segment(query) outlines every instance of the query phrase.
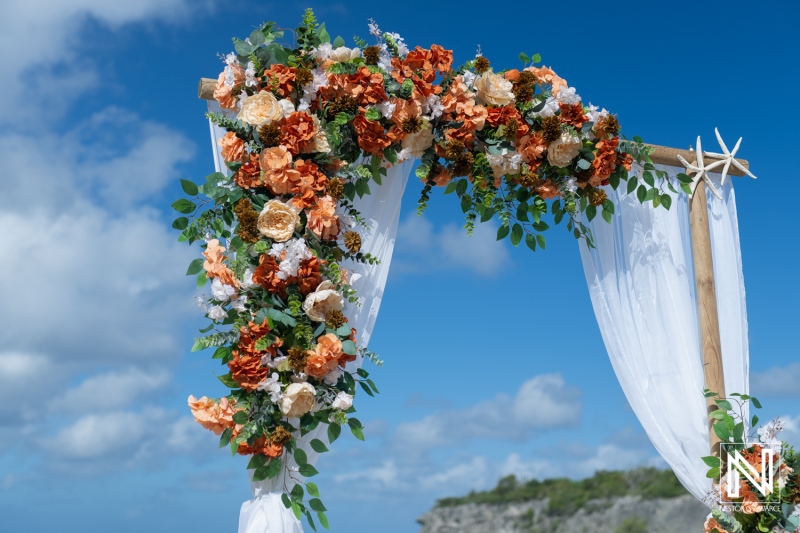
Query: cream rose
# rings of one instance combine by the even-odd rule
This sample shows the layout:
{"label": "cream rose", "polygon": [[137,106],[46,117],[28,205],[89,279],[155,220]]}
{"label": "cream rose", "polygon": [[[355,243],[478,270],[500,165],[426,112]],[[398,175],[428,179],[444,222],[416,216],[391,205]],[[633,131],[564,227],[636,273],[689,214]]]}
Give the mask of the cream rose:
{"label": "cream rose", "polygon": [[257,223],[260,233],[278,242],[285,242],[291,238],[295,229],[299,222],[299,217],[298,213],[292,205],[290,201],[286,203],[274,199],[267,202],[260,214]]}
{"label": "cream rose", "polygon": [[309,141],[304,143],[300,151],[304,153],[309,153],[313,152],[318,153],[329,153],[331,149],[325,132],[322,128],[319,119],[316,115],[312,115],[312,119],[314,124],[314,137]]}
{"label": "cream rose", "polygon": [[316,290],[308,295],[303,304],[303,309],[307,315],[312,321],[321,322],[325,322],[329,314],[334,310],[341,310],[344,306],[344,299],[342,294],[335,290],[335,285],[329,281],[324,281],[318,286]]}
{"label": "cream rose", "polygon": [[353,60],[361,55],[361,51],[358,47],[351,49],[343,46],[332,50],[330,55],[330,59],[337,62],[345,62]]}
{"label": "cream rose", "polygon": [[344,411],[349,410],[353,403],[353,396],[350,395],[344,392],[339,392],[338,394],[332,403],[331,408]]}
{"label": "cream rose", "polygon": [[421,158],[425,150],[427,149],[432,145],[434,137],[433,130],[428,121],[425,121],[422,129],[403,138],[402,143],[402,148],[408,151],[409,156],[415,158]]}
{"label": "cream rose", "polygon": [[294,104],[291,100],[287,99],[278,100],[278,104],[282,112],[282,117],[285,118],[296,111]]}
{"label": "cream rose", "polygon": [[287,417],[292,418],[300,417],[313,409],[315,402],[315,398],[316,390],[310,383],[293,383],[287,387],[280,401],[280,409],[282,414]]}
{"label": "cream rose", "polygon": [[547,159],[551,165],[559,167],[567,167],[577,157],[582,144],[580,138],[576,135],[565,132],[558,139],[549,144],[547,151]]}
{"label": "cream rose", "polygon": [[489,71],[477,77],[472,87],[476,91],[479,103],[488,104],[498,106],[504,106],[514,102],[514,97],[512,91],[513,84],[501,76]]}
{"label": "cream rose", "polygon": [[283,110],[274,94],[267,91],[262,91],[248,97],[242,102],[240,111],[236,118],[246,123],[254,126],[269,125],[283,118]]}

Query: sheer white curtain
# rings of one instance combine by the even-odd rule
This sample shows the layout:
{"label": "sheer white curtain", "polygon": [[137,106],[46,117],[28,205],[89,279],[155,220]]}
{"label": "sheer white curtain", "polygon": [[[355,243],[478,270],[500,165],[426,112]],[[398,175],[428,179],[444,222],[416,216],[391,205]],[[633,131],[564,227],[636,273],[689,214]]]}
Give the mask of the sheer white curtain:
{"label": "sheer white curtain", "polygon": [[[350,273],[351,285],[358,291],[362,305],[347,303],[343,313],[350,319],[349,324],[357,330],[358,344],[363,347],[367,346],[378,315],[389,270],[399,221],[401,201],[413,163],[412,159],[388,169],[381,186],[370,184],[371,194],[361,198],[356,197],[354,204],[368,224],[368,228],[356,228],[362,236],[362,252],[371,254],[380,260],[378,264],[372,265],[349,261],[341,263]],[[252,499],[243,504],[240,512],[239,533],[302,533],[303,527],[290,510],[285,508],[281,500],[283,490],[291,490],[294,481],[286,477],[286,468],[282,472],[277,478],[260,482],[251,482]],[[298,444],[306,451],[309,463],[314,464],[319,456],[308,445],[315,437],[326,441],[326,426],[320,426],[309,434],[298,438]],[[216,170],[225,173],[229,172],[222,159],[218,140],[227,132],[210,122],[212,145]],[[299,477],[296,462],[284,455],[283,460],[288,462],[292,477]],[[359,359],[348,365],[348,370],[355,371],[363,362]],[[217,102],[209,102],[209,111],[220,112]]]}
{"label": "sheer white curtain", "polygon": [[[594,236],[596,248],[590,250],[582,240],[580,250],[593,307],[608,355],[627,399],[654,446],[690,492],[701,501],[711,489],[711,481],[704,476],[707,468],[700,458],[709,452],[705,402],[702,392],[704,383],[696,304],[687,198],[685,194],[674,195],[671,210],[640,204],[634,195],[625,195],[623,184],[618,191],[606,188],[617,209],[610,225],[598,217],[589,224]],[[730,179],[723,188],[718,175],[711,175],[716,188],[722,192],[723,200],[707,193],[726,387],[727,392],[747,393],[749,389],[747,323],[735,197]],[[673,176],[683,170],[675,167],[656,166]]]}

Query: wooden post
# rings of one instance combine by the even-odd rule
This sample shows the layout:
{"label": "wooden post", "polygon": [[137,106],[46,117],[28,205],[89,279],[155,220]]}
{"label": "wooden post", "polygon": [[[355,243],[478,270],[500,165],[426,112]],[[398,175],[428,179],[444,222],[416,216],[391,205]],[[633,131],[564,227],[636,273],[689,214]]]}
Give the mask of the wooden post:
{"label": "wooden post", "polygon": [[[699,330],[703,362],[705,388],[725,396],[725,389],[719,324],[708,213],[705,182],[700,180],[689,203],[689,210],[695,281],[698,311]],[[708,428],[711,453],[718,456],[720,439],[713,430],[709,419]],[[707,398],[708,414],[717,408],[713,398]]]}

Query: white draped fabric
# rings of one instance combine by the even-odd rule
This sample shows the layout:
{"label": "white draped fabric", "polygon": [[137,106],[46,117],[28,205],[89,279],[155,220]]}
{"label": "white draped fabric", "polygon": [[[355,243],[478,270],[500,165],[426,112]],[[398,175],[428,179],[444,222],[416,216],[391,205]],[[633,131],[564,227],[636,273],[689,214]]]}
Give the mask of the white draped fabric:
{"label": "white draped fabric", "polygon": [[[700,458],[709,452],[705,402],[702,392],[704,384],[694,280],[687,196],[674,194],[671,210],[640,204],[634,195],[626,195],[624,182],[617,191],[606,188],[617,209],[610,225],[598,217],[590,223],[596,247],[590,250],[582,240],[580,250],[591,299],[604,343],[613,367],[628,401],[654,446],[689,491],[701,501],[711,489],[711,481],[704,476],[707,468]],[[730,179],[723,188],[719,175],[712,175],[712,180],[723,196],[722,201],[707,193],[725,379],[727,392],[749,393],[749,359],[745,297],[734,191]],[[684,169],[673,167],[656,166],[674,176]]]}
{"label": "white draped fabric", "polygon": [[[370,183],[371,194],[354,200],[354,205],[370,228],[357,228],[362,237],[362,252],[371,254],[379,260],[379,264],[371,265],[345,260],[341,265],[349,271],[351,284],[361,297],[361,305],[347,303],[343,312],[349,319],[349,324],[356,329],[359,346],[366,348],[377,318],[390,266],[399,221],[401,201],[414,160],[410,160],[389,168],[381,186]],[[288,462],[288,478],[285,467],[277,478],[258,482],[251,482],[252,499],[243,504],[240,511],[239,533],[301,533],[303,529],[301,524],[281,502],[281,494],[291,489],[294,484],[291,478],[300,478],[296,463],[285,455],[281,459]],[[227,132],[210,122],[212,145],[216,170],[225,173],[229,173],[222,159],[218,140]],[[319,455],[308,446],[315,437],[325,440],[326,426],[322,426],[297,440],[308,456],[308,462],[313,465]],[[353,371],[363,364],[360,359],[348,365],[348,370]],[[217,102],[209,102],[209,111],[220,112]]]}

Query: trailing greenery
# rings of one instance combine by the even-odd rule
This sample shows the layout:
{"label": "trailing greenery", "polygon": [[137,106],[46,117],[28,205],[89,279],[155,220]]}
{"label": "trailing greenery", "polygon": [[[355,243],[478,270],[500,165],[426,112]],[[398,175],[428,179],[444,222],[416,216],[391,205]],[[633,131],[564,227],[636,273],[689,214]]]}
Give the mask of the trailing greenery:
{"label": "trailing greenery", "polygon": [[487,504],[496,504],[534,500],[548,499],[548,514],[552,516],[567,516],[573,514],[590,500],[628,496],[639,496],[644,499],[673,498],[689,494],[671,470],[661,470],[654,468],[641,468],[629,471],[600,471],[590,478],[577,481],[563,478],[541,480],[520,481],[513,475],[502,478],[493,490],[478,492],[470,492],[467,496],[445,498],[437,501],[437,507],[457,506],[470,503]]}

